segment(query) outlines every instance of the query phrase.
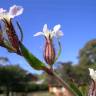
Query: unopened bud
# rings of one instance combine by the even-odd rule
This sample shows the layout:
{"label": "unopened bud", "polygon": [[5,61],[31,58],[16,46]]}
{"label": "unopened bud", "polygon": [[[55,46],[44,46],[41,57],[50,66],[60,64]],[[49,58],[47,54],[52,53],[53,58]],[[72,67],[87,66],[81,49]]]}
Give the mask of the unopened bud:
{"label": "unopened bud", "polygon": [[6,33],[8,36],[8,38],[12,46],[18,54],[20,54],[19,41],[18,36],[17,36],[14,28],[12,22],[12,20],[10,20],[10,23],[5,20],[4,20],[6,27]]}
{"label": "unopened bud", "polygon": [[44,53],[44,58],[46,62],[46,63],[51,65],[54,64],[55,58],[55,51],[52,41],[52,39],[48,38],[46,38],[45,46]]}

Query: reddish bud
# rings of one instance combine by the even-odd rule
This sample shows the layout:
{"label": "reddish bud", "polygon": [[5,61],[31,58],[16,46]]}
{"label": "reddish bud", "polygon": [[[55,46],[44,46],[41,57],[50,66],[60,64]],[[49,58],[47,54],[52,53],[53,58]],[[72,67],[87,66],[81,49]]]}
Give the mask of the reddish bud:
{"label": "reddish bud", "polygon": [[52,39],[48,38],[46,38],[45,46],[44,53],[44,58],[46,62],[46,63],[51,65],[54,64],[55,58],[55,51],[54,47],[52,43]]}
{"label": "reddish bud", "polygon": [[3,43],[3,39],[1,26],[0,24],[0,45],[4,44]]}
{"label": "reddish bud", "polygon": [[18,36],[17,36],[14,28],[12,22],[12,20],[10,20],[10,23],[5,20],[4,20],[6,27],[6,32],[8,36],[8,38],[12,46],[18,54],[19,52],[20,54],[19,41]]}

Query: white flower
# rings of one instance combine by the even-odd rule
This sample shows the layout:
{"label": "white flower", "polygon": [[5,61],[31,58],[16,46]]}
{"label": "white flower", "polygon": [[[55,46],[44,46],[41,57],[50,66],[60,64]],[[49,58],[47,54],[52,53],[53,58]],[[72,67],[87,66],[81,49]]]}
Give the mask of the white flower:
{"label": "white flower", "polygon": [[48,29],[47,24],[45,24],[43,28],[43,31],[42,32],[38,32],[33,36],[37,36],[42,35],[46,37],[46,38],[50,38],[48,37],[53,38],[54,37],[58,38],[62,36],[63,36],[63,34],[61,30],[60,31],[61,25],[59,24],[55,26],[54,27],[52,31]]}
{"label": "white flower", "polygon": [[95,70],[91,68],[89,68],[90,75],[93,80],[96,81],[96,70]]}
{"label": "white flower", "polygon": [[15,18],[14,17],[22,14],[23,12],[23,7],[21,6],[12,5],[14,6],[10,7],[9,12],[5,10],[2,8],[0,8],[0,19],[3,19],[10,20],[11,18]]}
{"label": "white flower", "polygon": [[14,6],[10,7],[9,14],[11,18],[15,18],[14,17],[22,14],[24,9],[22,8],[24,7],[20,6],[12,5]]}

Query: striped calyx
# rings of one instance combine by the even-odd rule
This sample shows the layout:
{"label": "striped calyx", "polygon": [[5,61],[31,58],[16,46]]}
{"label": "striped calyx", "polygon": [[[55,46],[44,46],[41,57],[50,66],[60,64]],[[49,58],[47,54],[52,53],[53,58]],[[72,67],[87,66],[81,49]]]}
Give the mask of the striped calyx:
{"label": "striped calyx", "polygon": [[11,45],[14,49],[14,51],[17,51],[15,52],[20,53],[19,42],[19,40],[14,28],[12,23],[12,19],[10,19],[10,23],[5,20],[4,23],[5,21],[6,29],[6,33],[8,37],[9,41]]}
{"label": "striped calyx", "polygon": [[54,64],[55,59],[56,55],[55,57],[55,51],[52,41],[52,39],[48,38],[46,38],[44,52],[44,58],[47,64],[51,64],[50,65]]}
{"label": "striped calyx", "polygon": [[4,44],[3,43],[3,39],[1,26],[0,27],[0,45]]}

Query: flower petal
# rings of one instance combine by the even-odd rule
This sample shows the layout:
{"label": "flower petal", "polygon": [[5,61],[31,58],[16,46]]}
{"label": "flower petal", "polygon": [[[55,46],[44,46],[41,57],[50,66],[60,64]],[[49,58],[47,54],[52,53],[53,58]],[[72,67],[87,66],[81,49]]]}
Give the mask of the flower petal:
{"label": "flower petal", "polygon": [[60,30],[56,31],[52,31],[51,34],[51,38],[54,37],[58,38],[64,35],[62,31]]}
{"label": "flower petal", "polygon": [[7,11],[2,8],[0,8],[0,14],[5,12]]}
{"label": "flower petal", "polygon": [[48,30],[47,24],[44,24],[43,30],[44,34],[45,37],[49,37],[50,33],[49,28]]}
{"label": "flower petal", "polygon": [[33,35],[35,36],[44,35],[44,33],[42,32],[37,32],[37,33]]}
{"label": "flower petal", "polygon": [[6,10],[5,10],[2,8],[0,8],[0,20],[4,18],[4,16],[5,18],[7,14]]}
{"label": "flower petal", "polygon": [[59,23],[58,25],[54,26],[52,34],[52,37],[54,37],[58,38],[64,35],[62,31],[60,30],[61,26]]}
{"label": "flower petal", "polygon": [[22,14],[24,9],[22,8],[24,7],[20,6],[12,5],[14,6],[10,7],[9,14],[11,18],[15,18],[14,17]]}
{"label": "flower petal", "polygon": [[56,32],[52,31],[50,33],[51,38],[55,37],[55,33]]}
{"label": "flower petal", "polygon": [[55,32],[60,30],[61,26],[60,24],[56,25],[55,25],[53,29]]}
{"label": "flower petal", "polygon": [[90,75],[92,79],[96,81],[96,71],[94,69],[90,68],[89,69]]}
{"label": "flower petal", "polygon": [[62,31],[58,31],[55,33],[56,37],[60,37],[64,35]]}
{"label": "flower petal", "polygon": [[94,70],[90,68],[89,67],[90,76],[92,76],[94,74]]}
{"label": "flower petal", "polygon": [[47,24],[44,24],[43,31],[44,32],[48,31]]}

